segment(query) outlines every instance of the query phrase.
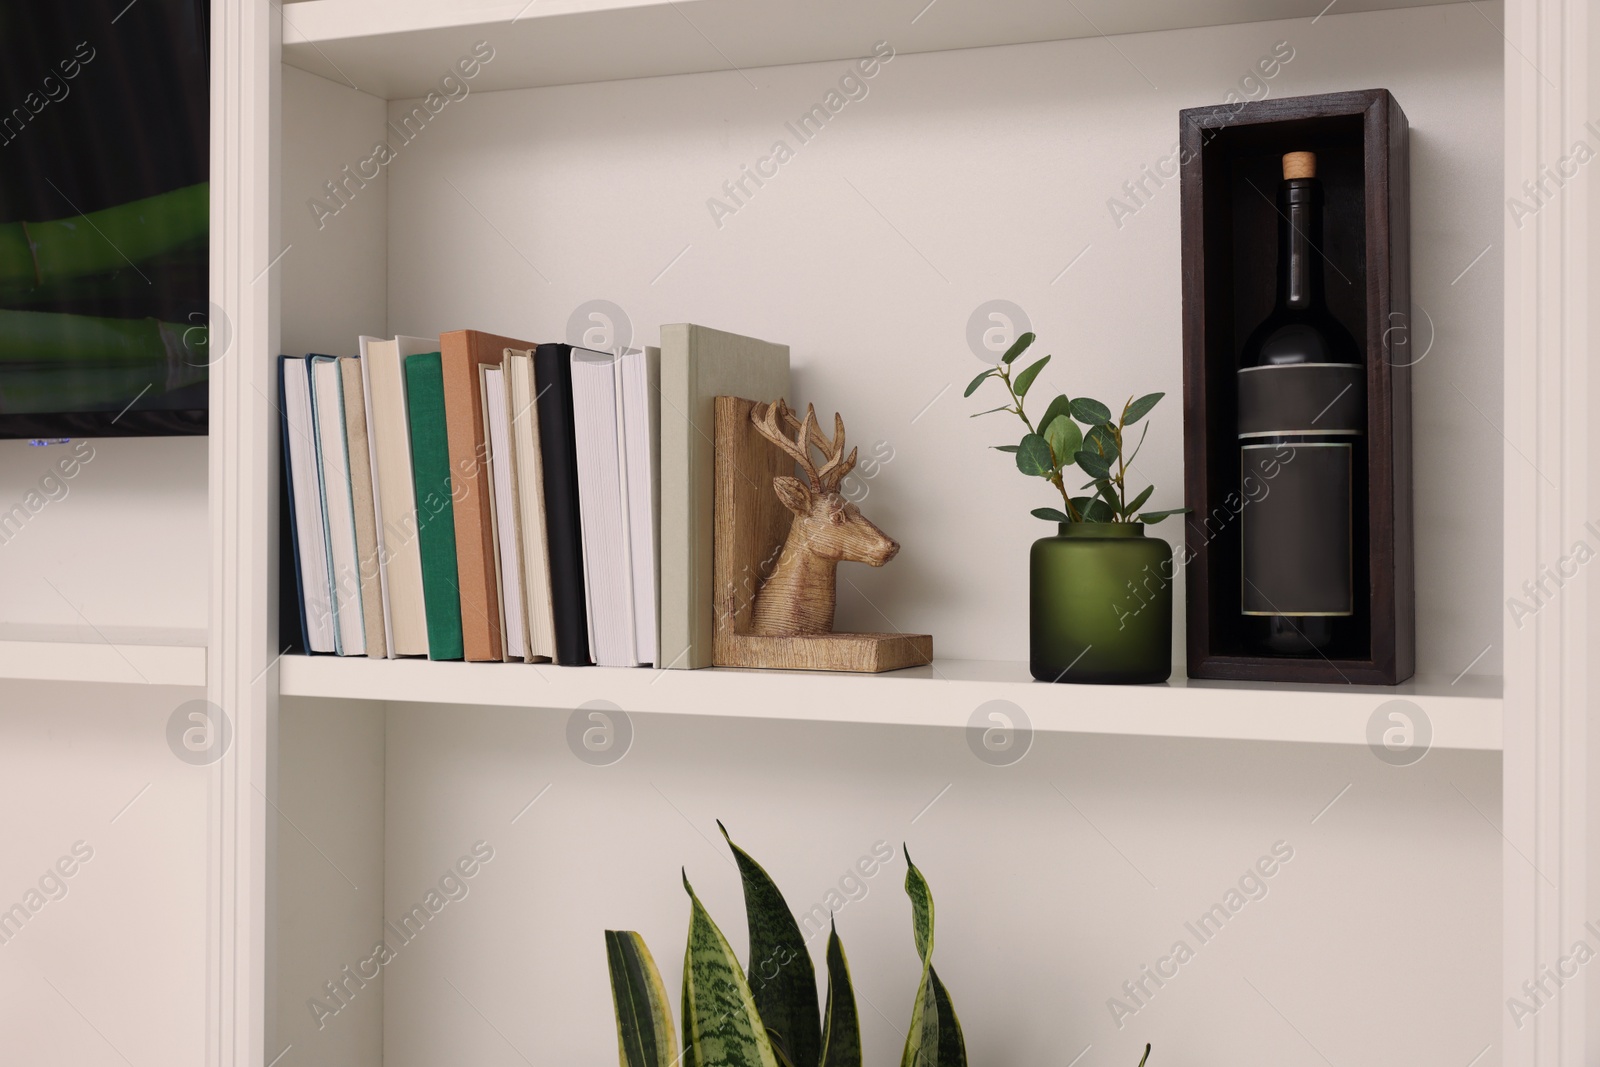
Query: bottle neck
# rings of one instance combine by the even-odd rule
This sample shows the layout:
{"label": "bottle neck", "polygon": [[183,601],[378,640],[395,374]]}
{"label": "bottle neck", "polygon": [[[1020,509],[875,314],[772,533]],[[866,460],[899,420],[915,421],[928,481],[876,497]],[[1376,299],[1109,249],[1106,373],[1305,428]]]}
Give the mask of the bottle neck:
{"label": "bottle neck", "polygon": [[1293,179],[1282,182],[1279,192],[1278,286],[1277,303],[1282,310],[1307,311],[1322,308],[1324,297],[1322,258],[1322,209],[1320,184],[1314,179]]}

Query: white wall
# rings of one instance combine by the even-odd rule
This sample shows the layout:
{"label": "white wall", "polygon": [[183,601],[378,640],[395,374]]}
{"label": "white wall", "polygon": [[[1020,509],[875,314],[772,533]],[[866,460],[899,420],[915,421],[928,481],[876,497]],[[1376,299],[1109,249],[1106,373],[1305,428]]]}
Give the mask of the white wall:
{"label": "white wall", "polygon": [[138,1064],[200,1064],[205,1038],[206,825],[208,769],[179,761],[168,746],[166,730],[173,709],[203,692],[152,687],[77,686],[0,682],[0,811],[5,812],[0,861],[0,908],[17,904],[78,841],[93,855],[65,879],[66,895],[43,905],[0,949],[0,1058],[9,1063],[55,1063],[86,1067]]}
{"label": "white wall", "polygon": [[[467,325],[534,340],[564,339],[568,316],[587,300],[613,300],[631,317],[636,339],[654,343],[659,323],[692,320],[791,344],[800,397],[843,412],[855,443],[887,442],[895,457],[872,482],[865,512],[905,546],[890,567],[841,571],[841,627],[932,631],[941,656],[1024,659],[1027,544],[1050,530],[1026,512],[1051,502],[1042,482],[1027,482],[990,446],[1019,436],[959,393],[981,365],[964,341],[969,314],[996,296],[1021,304],[1054,360],[1040,387],[1112,398],[1165,389],[1138,472],[1158,485],[1155,505],[1181,501],[1179,198],[1174,180],[1118,228],[1106,202],[1175,145],[1179,108],[1220,101],[1282,39],[1295,56],[1268,85],[1273,97],[1380,85],[1392,90],[1412,122],[1414,305],[1438,331],[1415,376],[1419,671],[1454,678],[1499,635],[1500,198],[1501,41],[1491,5],[1450,6],[1184,31],[897,57],[807,145],[784,127],[835,88],[846,62],[467,96],[446,106],[389,166],[389,330],[427,335]],[[797,153],[719,228],[706,203],[781,138]],[[1491,647],[1472,671],[1497,675],[1500,652]]]}
{"label": "white wall", "polygon": [[[586,766],[567,750],[565,713],[395,707],[389,714],[385,913],[395,920],[477,839],[491,843],[496,855],[385,972],[384,1067],[460,1062],[486,1065],[611,1063],[616,1045],[601,930],[634,928],[645,934],[676,1007],[688,910],[680,866],[742,957],[746,941],[738,878],[721,846],[714,818],[769,869],[796,912],[807,912],[876,841],[908,845],[937,899],[937,965],[961,1015],[972,1063],[1064,1065],[1091,1043],[1083,1064],[1133,1066],[1144,1040],[1156,1043],[1156,1062],[1208,1067],[1241,1064],[1467,1063],[1498,1039],[1501,837],[1482,814],[1499,811],[1498,757],[1434,752],[1410,768],[1394,769],[1360,748],[1040,736],[1019,764],[1001,769],[977,761],[962,731],[633,717],[633,750],[611,767]],[[895,1062],[919,974],[898,855],[837,918],[858,993],[867,1063]],[[1207,946],[1184,930],[1281,839],[1295,855]],[[1183,938],[1197,955],[1120,1031],[1106,1001]],[[1498,1064],[1494,1048],[1477,1065]]]}
{"label": "white wall", "polygon": [[[207,439],[201,438],[105,439],[32,448],[26,441],[0,441],[0,513],[21,504],[28,520],[7,525],[0,543],[0,625],[11,638],[25,628],[36,638],[98,641],[147,640],[155,643],[204,644],[207,621]],[[68,457],[80,461],[63,468],[57,465]],[[61,469],[76,469],[70,478],[60,478]]]}

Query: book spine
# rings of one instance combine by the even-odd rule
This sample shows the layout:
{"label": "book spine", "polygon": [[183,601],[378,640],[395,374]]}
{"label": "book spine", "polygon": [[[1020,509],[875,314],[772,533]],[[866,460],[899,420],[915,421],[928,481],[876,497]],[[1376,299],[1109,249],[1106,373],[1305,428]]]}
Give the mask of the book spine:
{"label": "book spine", "polygon": [[503,657],[503,628],[499,613],[494,540],[491,518],[479,370],[479,364],[500,365],[503,349],[494,349],[488,337],[464,330],[443,334],[440,339],[447,437],[451,479],[464,654],[468,661],[500,661]]}
{"label": "book spine", "polygon": [[581,528],[569,344],[541,344],[535,352],[535,370],[551,579],[551,594],[555,626],[557,662],[564,665],[590,665],[590,659]]}
{"label": "book spine", "polygon": [[418,531],[430,660],[454,660],[464,658],[456,540],[441,358],[439,352],[407,356],[404,366],[406,381]]}

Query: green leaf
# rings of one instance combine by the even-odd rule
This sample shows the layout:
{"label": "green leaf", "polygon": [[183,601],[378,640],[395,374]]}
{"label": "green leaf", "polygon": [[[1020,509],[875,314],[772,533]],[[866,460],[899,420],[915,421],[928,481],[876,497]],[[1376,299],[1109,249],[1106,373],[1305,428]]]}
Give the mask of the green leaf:
{"label": "green leaf", "polygon": [[1075,419],[1088,425],[1094,425],[1107,424],[1111,422],[1110,412],[1106,405],[1096,400],[1085,398],[1078,398],[1071,401],[1071,411]]}
{"label": "green leaf", "polygon": [[906,892],[912,903],[914,938],[924,968],[902,1057],[902,1067],[967,1067],[963,1033],[947,992],[932,966],[934,910],[931,892],[923,876],[911,861],[907,850]]}
{"label": "green leaf", "polygon": [[695,894],[684,873],[683,884],[691,899],[691,917],[683,971],[682,1018],[683,1067],[779,1067],[749,986],[730,945]]}
{"label": "green leaf", "polygon": [[622,1067],[677,1067],[676,1041],[665,987],[642,936],[635,932],[607,930],[605,934],[619,1044],[619,1057]]}
{"label": "green leaf", "polygon": [[966,1067],[966,1056],[963,1032],[947,991],[934,968],[930,965],[928,973],[934,992],[939,1021],[938,1067]]}
{"label": "green leaf", "polygon": [[804,939],[791,910],[776,886],[759,863],[733,842],[719,819],[717,824],[736,859],[743,885],[749,940],[748,980],[757,1012],[767,1028],[781,1036],[776,1042],[793,1067],[816,1067],[821,1057],[821,1025],[817,1006],[815,973]]}
{"label": "green leaf", "polygon": [[933,948],[934,906],[930,888],[922,874],[910,860],[908,848],[903,844],[903,850],[908,866],[904,887],[912,904],[914,937],[919,957],[925,962],[931,958]]}
{"label": "green leaf", "polygon": [[1083,450],[1091,452],[1110,462],[1116,460],[1119,454],[1115,431],[1104,425],[1094,425],[1084,436]]}
{"label": "green leaf", "polygon": [[997,407],[969,415],[969,418],[975,418],[984,415],[1004,411],[1008,411],[1012,410],[1010,405],[1002,405]]}
{"label": "green leaf", "polygon": [[1114,483],[1110,480],[1100,479],[1095,482],[1098,495],[1107,502],[1115,513],[1122,514],[1121,501]]}
{"label": "green leaf", "polygon": [[848,965],[835,927],[831,929],[827,949],[828,987],[824,1042],[821,1067],[862,1067],[862,1052],[858,1017]]}
{"label": "green leaf", "polygon": [[982,383],[986,379],[998,373],[993,367],[982,372],[975,377],[966,388],[964,397],[970,397]]}
{"label": "green leaf", "polygon": [[1024,397],[1034,381],[1052,357],[1048,355],[1030,365],[1021,372],[1014,381],[1013,389],[1018,397]]}
{"label": "green leaf", "polygon": [[1019,446],[1015,445],[1003,445],[999,446],[990,446],[993,448],[1000,451],[1014,454],[1019,451]]}
{"label": "green leaf", "polygon": [[1125,517],[1134,513],[1146,502],[1153,492],[1155,486],[1148,486],[1123,508],[1123,515]]}
{"label": "green leaf", "polygon": [[1066,395],[1062,394],[1055,397],[1046,408],[1043,415],[1036,424],[1042,432],[1049,427],[1056,418],[1062,415],[1070,415],[1070,401]]}
{"label": "green leaf", "polygon": [[1153,409],[1164,396],[1162,392],[1148,394],[1130,402],[1126,405],[1122,417],[1122,426],[1129,426],[1136,423]]}
{"label": "green leaf", "polygon": [[1033,343],[1036,335],[1032,332],[1025,332],[1015,341],[1002,358],[1003,363],[1010,364]]}
{"label": "green leaf", "polygon": [[1109,465],[1105,459],[1095,453],[1085,450],[1080,450],[1074,454],[1074,462],[1087,474],[1096,480],[1111,478],[1111,471]]}
{"label": "green leaf", "polygon": [[1094,522],[1113,522],[1115,517],[1109,505],[1099,497],[1079,496],[1071,498],[1072,505],[1083,517],[1083,521]]}
{"label": "green leaf", "polygon": [[1134,450],[1127,458],[1124,465],[1131,468],[1142,447],[1150,425],[1149,423],[1145,423],[1141,431],[1140,438]]}
{"label": "green leaf", "polygon": [[1082,433],[1070,416],[1065,414],[1056,416],[1053,421],[1042,424],[1044,428],[1043,435],[1049,445],[1058,466],[1067,466],[1071,461],[1071,457],[1082,447],[1083,441]]}
{"label": "green leaf", "polygon": [[1017,468],[1026,475],[1044,477],[1050,475],[1052,468],[1052,459],[1049,446],[1043,437],[1037,434],[1028,434],[1023,437],[1016,454]]}
{"label": "green leaf", "polygon": [[1044,520],[1061,523],[1062,522],[1072,522],[1071,518],[1067,515],[1059,510],[1054,508],[1037,508],[1030,511],[1033,516]]}
{"label": "green leaf", "polygon": [[1145,523],[1156,523],[1170,516],[1188,513],[1191,509],[1185,507],[1179,508],[1147,512],[1139,515],[1139,521]]}

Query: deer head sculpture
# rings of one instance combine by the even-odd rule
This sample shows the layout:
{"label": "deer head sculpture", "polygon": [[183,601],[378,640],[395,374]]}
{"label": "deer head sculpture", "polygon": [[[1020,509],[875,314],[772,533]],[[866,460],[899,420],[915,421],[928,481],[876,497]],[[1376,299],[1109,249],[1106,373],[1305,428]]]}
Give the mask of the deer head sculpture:
{"label": "deer head sculpture", "polygon": [[[833,440],[828,440],[818,428],[814,408],[809,405],[804,420],[799,420],[781,399],[771,404],[754,406],[750,419],[760,434],[797,462],[806,480],[785,476],[774,477],[773,489],[794,517],[777,565],[758,590],[753,610],[752,633],[762,635],[807,635],[832,633],[836,598],[836,566],[841,561],[860,561],[878,568],[893,558],[900,547],[839,493],[840,482],[856,465],[857,449],[844,456],[845,427],[837,412]],[[820,468],[811,456],[813,446],[824,456]]]}

